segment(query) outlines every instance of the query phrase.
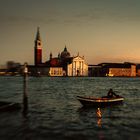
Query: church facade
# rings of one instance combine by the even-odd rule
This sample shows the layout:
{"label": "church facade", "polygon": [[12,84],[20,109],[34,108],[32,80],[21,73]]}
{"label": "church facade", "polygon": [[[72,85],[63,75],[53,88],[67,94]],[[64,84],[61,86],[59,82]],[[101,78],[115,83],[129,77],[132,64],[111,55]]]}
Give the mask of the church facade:
{"label": "church facade", "polygon": [[47,76],[88,76],[88,66],[85,61],[84,57],[82,57],[78,54],[77,56],[73,57],[72,58],[70,52],[68,52],[66,45],[61,53],[59,53],[57,57],[53,57],[52,53],[50,53],[50,58],[46,62],[42,62],[42,42],[41,40],[39,28],[37,28],[37,32],[35,40],[34,53],[34,64],[35,65],[29,66],[29,71],[30,75]]}
{"label": "church facade", "polygon": [[85,62],[84,57],[79,56],[79,54],[75,57],[73,57],[72,62],[69,64],[68,64],[67,68],[68,76],[88,76],[88,66]]}

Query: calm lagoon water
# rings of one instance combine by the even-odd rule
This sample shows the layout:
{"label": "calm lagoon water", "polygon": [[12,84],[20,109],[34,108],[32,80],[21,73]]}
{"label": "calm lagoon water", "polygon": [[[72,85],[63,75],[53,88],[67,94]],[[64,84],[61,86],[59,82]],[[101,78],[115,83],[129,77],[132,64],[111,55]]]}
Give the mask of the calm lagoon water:
{"label": "calm lagoon water", "polygon": [[[76,77],[71,78],[61,77],[28,77],[27,84],[27,89],[29,105],[29,109],[26,116],[22,114],[22,110],[11,112],[0,112],[0,139],[3,140],[7,139],[12,140],[45,140],[85,140],[122,140],[126,139],[131,140],[140,140],[140,78],[114,78]],[[99,97],[107,94],[109,88],[113,88],[116,93],[125,97],[125,101],[122,105],[112,106],[114,107],[101,108],[102,118],[98,118],[96,114],[97,108],[83,108],[79,101],[76,98],[77,95],[90,95]],[[0,77],[0,101],[8,101],[22,103],[23,91],[23,77]]]}

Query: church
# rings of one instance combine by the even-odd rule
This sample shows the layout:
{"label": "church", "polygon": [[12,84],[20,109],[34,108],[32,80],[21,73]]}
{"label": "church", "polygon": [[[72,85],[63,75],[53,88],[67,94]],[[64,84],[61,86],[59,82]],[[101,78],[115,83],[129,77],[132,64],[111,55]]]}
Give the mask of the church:
{"label": "church", "polygon": [[79,53],[75,56],[71,57],[70,51],[69,53],[68,51],[66,45],[61,53],[59,53],[57,57],[53,57],[52,53],[48,54],[50,55],[49,60],[45,61],[47,62],[42,62],[42,43],[40,35],[39,27],[38,26],[35,40],[34,53],[34,65],[31,66],[30,64],[29,69],[29,74],[33,76],[88,76],[88,65],[85,61],[84,57],[79,55]]}

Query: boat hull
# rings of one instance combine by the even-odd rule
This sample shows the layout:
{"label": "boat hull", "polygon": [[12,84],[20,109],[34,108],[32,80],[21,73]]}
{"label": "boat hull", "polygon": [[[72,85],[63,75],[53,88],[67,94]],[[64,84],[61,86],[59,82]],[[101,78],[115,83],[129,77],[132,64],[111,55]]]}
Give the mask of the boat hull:
{"label": "boat hull", "polygon": [[0,112],[11,111],[13,111],[21,109],[21,104],[17,103],[8,102],[0,101]]}
{"label": "boat hull", "polygon": [[111,105],[122,104],[124,99],[125,98],[118,96],[120,97],[109,98],[105,97],[101,98],[87,97],[77,96],[77,98],[83,106],[89,106],[100,107],[113,106]]}

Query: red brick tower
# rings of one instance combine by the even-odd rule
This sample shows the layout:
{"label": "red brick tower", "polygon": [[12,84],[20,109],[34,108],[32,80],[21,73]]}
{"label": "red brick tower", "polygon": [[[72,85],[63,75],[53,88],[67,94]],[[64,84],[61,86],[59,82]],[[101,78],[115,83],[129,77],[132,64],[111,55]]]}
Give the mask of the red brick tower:
{"label": "red brick tower", "polygon": [[42,44],[40,36],[39,28],[38,26],[37,31],[35,42],[34,53],[34,60],[35,66],[39,66],[42,62]]}

